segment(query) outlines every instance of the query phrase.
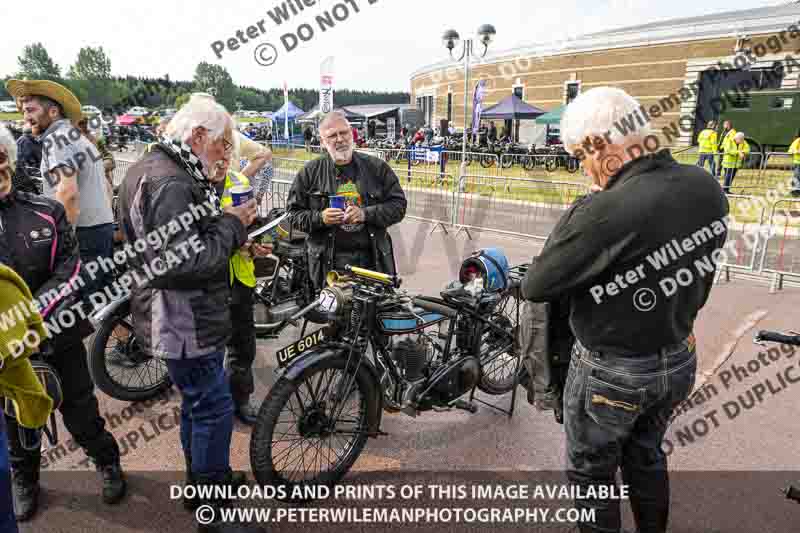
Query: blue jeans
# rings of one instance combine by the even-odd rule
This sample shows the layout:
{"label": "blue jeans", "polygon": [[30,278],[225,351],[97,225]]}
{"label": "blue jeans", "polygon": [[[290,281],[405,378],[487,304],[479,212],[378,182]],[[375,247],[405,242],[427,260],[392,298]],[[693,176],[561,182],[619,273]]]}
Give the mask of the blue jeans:
{"label": "blue jeans", "polygon": [[800,191],[800,165],[794,165],[793,169],[792,190],[792,194],[795,195]]}
{"label": "blue jeans", "polygon": [[738,169],[736,168],[724,168],[724,184],[723,189],[725,193],[729,193],[734,179]]}
{"label": "blue jeans", "polygon": [[230,447],[233,428],[233,418],[234,406],[229,385],[223,366],[225,350],[200,358],[166,359],[169,374],[182,396],[180,437],[187,463],[191,468],[191,474],[196,480],[221,481],[230,471]]}
{"label": "blue jeans", "polygon": [[[687,398],[694,384],[697,364],[693,337],[677,345],[665,348],[656,353],[624,358],[608,353],[592,352],[575,343],[566,383],[564,399],[567,446],[567,478],[584,491],[591,485],[614,485],[617,469],[621,469],[624,483],[629,486],[629,496],[639,533],[665,533],[669,508],[669,485],[666,456],[661,447],[670,417],[675,407]],[[619,533],[621,525],[619,499],[575,499],[576,508],[595,510],[595,523],[579,525],[582,533]]]}
{"label": "blue jeans", "polygon": [[711,175],[716,175],[716,163],[715,158],[713,153],[701,153],[698,160],[697,165],[704,169],[706,160],[710,163],[710,171]]}
{"label": "blue jeans", "polygon": [[102,291],[105,286],[110,285],[113,281],[113,276],[105,271],[99,263],[98,257],[113,259],[113,245],[114,225],[110,223],[87,227],[80,227],[75,230],[78,241],[81,261],[85,265],[91,262],[98,261],[98,269],[93,280],[87,272],[83,277],[86,284],[83,290],[88,302],[88,296],[95,292]]}
{"label": "blue jeans", "polygon": [[17,524],[13,509],[10,466],[7,436],[7,431],[4,414],[0,409],[0,530],[4,533],[18,533]]}

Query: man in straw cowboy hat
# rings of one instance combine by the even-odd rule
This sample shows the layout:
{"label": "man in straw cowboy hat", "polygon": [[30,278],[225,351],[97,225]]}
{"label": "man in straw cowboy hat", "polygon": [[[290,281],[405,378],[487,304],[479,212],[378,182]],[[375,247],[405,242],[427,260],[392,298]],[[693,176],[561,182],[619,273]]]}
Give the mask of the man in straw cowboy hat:
{"label": "man in straw cowboy hat", "polygon": [[[44,80],[21,80],[11,79],[6,82],[6,88],[13,97],[21,99],[24,119],[30,125],[33,135],[39,138],[42,144],[41,174],[44,179],[43,194],[58,201],[64,205],[69,222],[75,227],[82,261],[86,263],[97,261],[98,257],[110,260],[113,254],[113,213],[107,194],[103,159],[97,148],[80,131],[76,126],[83,117],[80,102],[70,90],[55,82]],[[93,279],[87,279],[86,294],[101,290],[110,280],[105,269],[100,269]]]}
{"label": "man in straw cowboy hat", "polygon": [[[16,268],[33,293],[47,301],[42,317],[58,319],[57,306],[72,302],[67,291],[57,291],[58,296],[51,301],[43,295],[63,284],[79,286],[77,278],[89,278],[81,273],[81,262],[78,242],[64,206],[55,200],[13,190],[10,177],[0,164],[0,227],[16,228],[15,232],[0,230],[0,261]],[[60,410],[68,430],[103,475],[103,500],[110,504],[120,502],[126,491],[126,484],[120,462],[120,450],[113,436],[105,427],[94,392],[94,387],[88,369],[84,341],[85,328],[68,326],[65,319],[63,332],[53,334],[52,345],[57,356],[51,361],[62,379],[64,398]],[[14,421],[9,421],[10,460],[13,472],[15,514],[19,521],[30,519],[38,507],[40,455],[39,449],[26,449],[19,440]],[[25,97],[24,109],[35,135],[50,130],[57,121],[68,122],[60,117],[75,116],[74,109],[46,96],[41,96],[40,90],[53,94],[49,88],[35,85],[29,88],[38,92]],[[75,183],[75,172],[80,166],[71,167],[67,161],[62,167],[55,168],[55,172]],[[67,137],[68,142],[81,146],[89,141],[80,136],[74,141]],[[3,146],[0,134],[0,153],[14,145]],[[80,171],[78,181],[86,176]],[[54,95],[69,103],[69,99]],[[46,142],[43,152],[49,151]],[[11,161],[15,154],[9,153]]]}

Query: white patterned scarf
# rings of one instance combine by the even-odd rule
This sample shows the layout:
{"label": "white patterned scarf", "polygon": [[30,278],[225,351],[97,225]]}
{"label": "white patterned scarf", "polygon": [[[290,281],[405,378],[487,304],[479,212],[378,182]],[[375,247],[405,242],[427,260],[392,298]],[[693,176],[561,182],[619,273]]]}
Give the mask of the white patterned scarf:
{"label": "white patterned scarf", "polygon": [[213,206],[220,206],[220,200],[212,183],[209,182],[207,177],[203,172],[203,165],[199,158],[194,154],[191,147],[182,141],[175,140],[162,136],[160,139],[159,145],[172,155],[176,161],[182,166],[184,170],[192,176],[205,192],[208,202]]}

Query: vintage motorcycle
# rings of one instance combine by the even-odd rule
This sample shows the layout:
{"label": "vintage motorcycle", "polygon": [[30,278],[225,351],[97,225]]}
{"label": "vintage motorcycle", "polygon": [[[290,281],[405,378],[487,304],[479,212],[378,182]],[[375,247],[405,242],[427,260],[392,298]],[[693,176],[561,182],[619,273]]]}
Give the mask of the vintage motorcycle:
{"label": "vintage motorcycle", "polygon": [[[782,333],[766,330],[760,330],[754,338],[754,343],[762,346],[766,346],[766,342],[778,343],[793,346],[800,346],[800,333],[794,331],[790,331],[791,335],[787,335]],[[782,491],[786,498],[800,504],[800,482],[796,485],[791,485]]]}
{"label": "vintage motorcycle", "polygon": [[309,305],[329,315],[331,326],[320,329],[276,353],[279,377],[262,404],[250,443],[251,466],[258,483],[286,486],[286,501],[300,501],[290,497],[295,486],[332,485],[339,481],[359,458],[368,438],[384,434],[380,428],[382,412],[402,412],[414,417],[422,411],[461,409],[474,413],[477,409],[473,401],[487,403],[473,397],[476,388],[490,395],[502,395],[515,389],[522,367],[516,333],[521,301],[519,291],[522,267],[509,268],[506,276],[498,275],[488,278],[480,265],[484,258],[475,256],[463,264],[459,279],[441,293],[441,298],[411,295],[399,289],[401,280],[394,276],[348,266],[342,276],[331,272],[317,302]]}
{"label": "vintage motorcycle", "polygon": [[[171,385],[165,362],[161,359],[151,357],[143,353],[135,336],[129,294],[110,303],[93,314],[91,318],[96,331],[89,342],[88,359],[90,373],[97,387],[112,398],[125,401],[142,401],[155,397]],[[274,209],[265,220],[278,222],[273,254],[269,257],[256,261],[256,276],[258,281],[255,292],[254,318],[257,338],[276,338],[287,326],[298,324],[290,318],[315,298],[316,293],[308,277],[304,247],[304,234],[294,231],[289,222],[288,214],[279,209]],[[303,316],[310,322],[326,320],[317,313],[310,312]]]}

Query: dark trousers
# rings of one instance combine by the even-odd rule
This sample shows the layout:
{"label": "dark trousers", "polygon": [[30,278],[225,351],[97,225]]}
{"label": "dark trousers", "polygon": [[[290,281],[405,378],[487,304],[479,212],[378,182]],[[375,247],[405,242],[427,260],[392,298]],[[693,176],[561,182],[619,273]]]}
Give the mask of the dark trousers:
{"label": "dark trousers", "polygon": [[7,533],[18,533],[17,523],[15,517],[13,509],[10,469],[8,446],[6,427],[2,410],[0,410],[0,531]]}
{"label": "dark trousers", "polygon": [[712,175],[716,175],[716,164],[715,157],[713,153],[699,153],[699,159],[697,165],[704,169],[706,161],[708,161],[710,165],[710,172]]}
{"label": "dark trousers", "polygon": [[[80,255],[82,263],[86,264],[90,262],[98,261],[98,257],[113,259],[114,231],[114,225],[111,223],[88,227],[80,227],[76,229],[76,234],[79,244]],[[95,292],[102,291],[105,286],[110,285],[113,281],[113,275],[107,272],[98,264],[99,268],[95,275],[95,280],[88,275],[84,275],[86,285],[82,290],[86,297],[84,301],[89,302],[88,297]]]}
{"label": "dark trousers", "polygon": [[[567,476],[572,483],[584,488],[594,485],[614,485],[617,469],[621,469],[624,483],[629,486],[629,496],[639,533],[664,533],[667,527],[669,506],[669,483],[666,457],[661,447],[670,417],[675,407],[687,398],[694,384],[697,363],[693,339],[661,350],[657,353],[625,358],[586,350],[576,341],[565,387],[565,426],[567,441]],[[580,509],[595,509],[596,523],[579,525],[582,533],[619,533],[621,525],[619,499],[577,499],[574,505]]]}
{"label": "dark trousers", "polygon": [[191,475],[199,482],[222,481],[230,471],[230,448],[233,426],[233,404],[229,384],[224,371],[224,351],[219,351],[207,356],[198,358],[166,359],[169,374],[182,396],[180,437],[187,464],[191,467]]}
{"label": "dark trousers", "polygon": [[725,193],[729,193],[734,179],[738,169],[734,168],[724,168],[724,184],[723,189]]}
{"label": "dark trousers", "polygon": [[374,270],[375,268],[373,261],[371,252],[367,250],[337,250],[334,259],[334,270],[343,274],[347,265]]}
{"label": "dark trousers", "polygon": [[254,380],[252,368],[256,353],[256,341],[253,309],[254,289],[243,284],[236,278],[232,290],[231,318],[232,322],[231,339],[228,344],[228,362],[231,393],[235,404],[240,405],[248,402],[250,396],[254,391]]}
{"label": "dark trousers", "polygon": [[[81,446],[88,457],[99,467],[110,465],[119,461],[120,451],[117,442],[111,433],[105,429],[105,420],[101,417],[97,400],[87,364],[87,352],[82,342],[78,341],[66,346],[56,345],[54,355],[46,360],[54,367],[62,383],[63,401],[59,409],[65,425],[77,444]],[[15,471],[38,482],[40,463],[40,450],[29,451],[23,448],[20,442],[17,422],[13,419],[7,417],[11,465]]]}

